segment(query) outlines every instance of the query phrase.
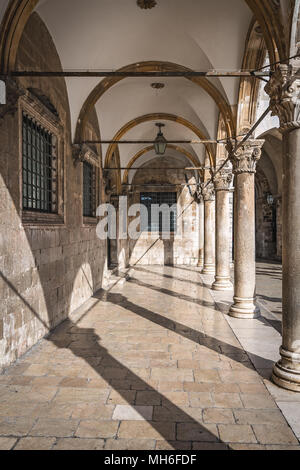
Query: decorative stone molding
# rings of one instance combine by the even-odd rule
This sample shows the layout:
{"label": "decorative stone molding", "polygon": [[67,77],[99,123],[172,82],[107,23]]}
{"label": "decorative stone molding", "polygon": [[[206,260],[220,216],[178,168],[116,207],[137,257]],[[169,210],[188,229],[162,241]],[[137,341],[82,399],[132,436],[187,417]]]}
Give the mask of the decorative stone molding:
{"label": "decorative stone molding", "polygon": [[0,124],[6,115],[14,115],[18,110],[18,103],[20,97],[26,95],[26,89],[22,87],[15,81],[11,79],[8,79],[5,84],[6,86],[6,104],[0,105]]}
{"label": "decorative stone molding", "polygon": [[282,131],[290,130],[300,128],[300,76],[296,74],[299,69],[290,65],[285,65],[281,64],[272,75],[269,82],[265,87],[265,91],[270,97],[270,104],[272,111],[272,115],[278,116],[279,118]]}
{"label": "decorative stone molding", "polygon": [[201,192],[203,199],[205,202],[214,201],[215,199],[215,192],[214,185],[211,181],[209,184],[205,183],[201,185]]}
{"label": "decorative stone molding", "polygon": [[[18,90],[10,95],[17,97],[19,134],[22,135],[23,115],[27,115],[45,129],[52,134],[53,138],[52,146],[53,152],[52,158],[56,166],[57,176],[53,178],[53,183],[55,183],[56,187],[57,213],[44,213],[36,211],[32,212],[28,210],[22,210],[22,222],[24,226],[32,227],[47,226],[60,226],[65,223],[64,216],[64,160],[65,144],[64,129],[57,114],[53,114],[49,108],[34,94],[30,91],[16,85]],[[19,163],[21,169],[22,167],[22,145],[20,145],[19,158]],[[20,185],[22,180],[21,176],[23,172],[20,172]]]}
{"label": "decorative stone molding", "polygon": [[229,153],[231,162],[233,166],[233,174],[252,173],[256,173],[256,165],[260,158],[262,153],[261,149],[265,141],[263,140],[256,140],[253,139],[245,141],[236,151],[235,149],[235,141],[231,141],[227,146],[227,149]]}
{"label": "decorative stone molding", "polygon": [[80,162],[86,162],[94,166],[99,168],[100,166],[99,156],[87,145],[85,144],[74,144],[72,149],[73,153],[73,158],[76,165]]}
{"label": "decorative stone molding", "polygon": [[118,209],[119,205],[119,196],[115,194],[111,194],[110,197],[110,203],[116,208],[114,209]]}
{"label": "decorative stone molding", "polygon": [[220,170],[213,178],[214,186],[216,192],[219,191],[231,191],[232,187],[232,183],[233,177],[232,169],[227,166],[226,166]]}

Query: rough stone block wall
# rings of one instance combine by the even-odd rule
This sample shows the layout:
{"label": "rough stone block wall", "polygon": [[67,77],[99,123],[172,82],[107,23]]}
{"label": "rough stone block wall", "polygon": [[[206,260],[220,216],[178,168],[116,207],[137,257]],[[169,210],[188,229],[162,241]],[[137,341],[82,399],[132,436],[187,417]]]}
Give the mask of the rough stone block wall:
{"label": "rough stone block wall", "polygon": [[274,215],[273,211],[276,211],[276,208],[268,204],[265,199],[259,199],[257,202],[257,226],[256,243],[257,257],[267,259],[277,259],[276,236],[276,230],[274,226]]}
{"label": "rough stone block wall", "polygon": [[[0,370],[18,358],[67,317],[101,287],[107,276],[106,263],[106,243],[96,238],[96,224],[85,224],[82,215],[82,164],[74,165],[72,155],[69,108],[67,91],[64,79],[22,79],[19,84],[26,89],[30,87],[40,90],[49,100],[57,110],[63,130],[64,149],[60,157],[63,174],[62,202],[63,218],[62,223],[56,224],[36,222],[24,223],[21,204],[21,187],[22,165],[19,143],[21,139],[19,101],[0,121],[0,298]],[[39,68],[43,70],[60,70],[61,66],[54,44],[46,28],[38,15],[34,12],[26,27],[19,48],[16,67],[23,69]],[[88,126],[92,136],[99,140],[99,130],[95,111],[90,116]]]}
{"label": "rough stone block wall", "polygon": [[256,176],[256,254],[257,258],[276,260],[281,261],[282,257],[282,222],[281,197],[276,197],[272,204],[269,203],[267,198],[271,193],[269,183],[264,173],[259,169]]}

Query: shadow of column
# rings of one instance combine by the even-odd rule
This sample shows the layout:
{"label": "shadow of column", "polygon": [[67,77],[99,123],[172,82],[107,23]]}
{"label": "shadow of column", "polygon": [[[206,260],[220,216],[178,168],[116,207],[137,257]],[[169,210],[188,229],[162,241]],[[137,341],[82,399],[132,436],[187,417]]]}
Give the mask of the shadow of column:
{"label": "shadow of column", "polygon": [[[98,375],[108,383],[110,387],[117,391],[124,400],[131,406],[136,406],[139,413],[144,420],[150,423],[157,433],[175,449],[176,448],[175,441],[193,442],[200,442],[221,443],[220,439],[207,428],[204,423],[200,423],[177,406],[172,403],[167,397],[160,393],[125,366],[109,354],[109,352],[100,343],[101,339],[92,328],[81,328],[69,320],[64,325],[65,338],[62,340],[58,337],[54,331],[48,340],[59,348],[67,348],[77,357],[85,360],[87,364],[95,370]],[[146,391],[151,392],[151,400],[148,406],[143,405],[137,406],[134,400],[128,397],[128,390],[135,391]],[[153,406],[153,412],[152,419],[149,421],[149,406]],[[84,342],[79,340],[84,337]],[[193,408],[191,408],[191,415],[193,412]]]}

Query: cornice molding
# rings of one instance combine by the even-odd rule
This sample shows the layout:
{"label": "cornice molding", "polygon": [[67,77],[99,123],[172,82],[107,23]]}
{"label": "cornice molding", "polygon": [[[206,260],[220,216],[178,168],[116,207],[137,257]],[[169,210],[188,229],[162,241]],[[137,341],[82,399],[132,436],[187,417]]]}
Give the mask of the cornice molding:
{"label": "cornice molding", "polygon": [[72,149],[72,153],[75,164],[75,165],[81,162],[86,162],[94,166],[99,168],[100,166],[100,160],[98,155],[86,144],[73,144]]}

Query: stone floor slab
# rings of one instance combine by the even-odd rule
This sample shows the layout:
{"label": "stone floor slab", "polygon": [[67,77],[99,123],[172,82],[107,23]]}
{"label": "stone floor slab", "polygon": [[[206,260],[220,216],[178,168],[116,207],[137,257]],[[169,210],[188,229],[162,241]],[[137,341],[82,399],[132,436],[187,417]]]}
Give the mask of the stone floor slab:
{"label": "stone floor slab", "polygon": [[103,301],[96,298],[82,306],[72,318],[57,328],[47,339],[42,341],[0,377],[0,448],[75,450],[138,450],[142,449],[173,450],[218,450],[295,449],[299,447],[298,413],[300,399],[296,393],[283,391],[269,382],[274,356],[278,351],[279,334],[270,323],[270,315],[256,320],[237,321],[223,314],[232,300],[232,293],[212,293],[206,285],[212,280],[201,276],[199,268],[146,266],[130,270],[133,281],[114,286]]}
{"label": "stone floor slab", "polygon": [[114,411],[112,419],[119,421],[142,421],[146,420],[147,421],[151,421],[153,417],[153,406],[134,406],[134,407],[127,405],[117,405]]}

